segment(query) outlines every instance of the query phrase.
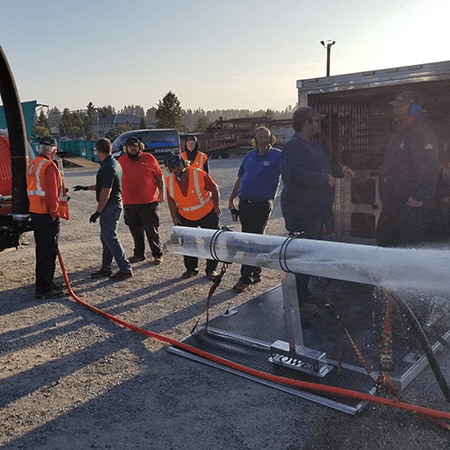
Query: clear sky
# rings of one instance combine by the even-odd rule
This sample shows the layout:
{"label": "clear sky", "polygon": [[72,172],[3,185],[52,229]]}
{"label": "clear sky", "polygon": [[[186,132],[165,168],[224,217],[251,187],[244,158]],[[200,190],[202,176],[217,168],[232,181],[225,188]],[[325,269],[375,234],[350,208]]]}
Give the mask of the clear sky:
{"label": "clear sky", "polygon": [[450,1],[368,0],[257,0],[108,0],[78,0],[72,1],[50,0],[5,0],[1,7],[0,43],[10,63],[22,101],[36,100],[51,107],[81,109],[91,101],[96,106],[113,105],[117,110],[126,105],[142,105],[145,110],[153,106],[170,90],[177,95],[184,109],[268,109],[281,110],[297,102],[296,80],[326,76],[326,49],[319,44],[321,40],[333,40],[337,42],[331,49],[331,75],[450,60],[450,48],[448,34],[450,15]]}

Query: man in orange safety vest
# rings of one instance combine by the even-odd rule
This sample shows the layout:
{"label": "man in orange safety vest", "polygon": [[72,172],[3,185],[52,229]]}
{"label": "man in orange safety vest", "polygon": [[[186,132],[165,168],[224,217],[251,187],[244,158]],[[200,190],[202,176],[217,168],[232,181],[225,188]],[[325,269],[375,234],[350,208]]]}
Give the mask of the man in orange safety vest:
{"label": "man in orange safety vest", "polygon": [[[203,170],[190,167],[187,161],[177,154],[170,154],[166,160],[166,165],[172,174],[166,177],[167,196],[169,208],[174,225],[212,229],[219,229],[219,217],[221,213],[219,188],[212,178]],[[184,262],[186,270],[182,275],[183,278],[190,278],[198,274],[198,257],[184,256]],[[207,260],[206,269],[206,275],[210,280],[214,280],[217,274],[216,270],[218,261],[212,260]]]}
{"label": "man in orange safety vest", "polygon": [[60,218],[69,220],[69,213],[65,188],[63,178],[53,158],[57,151],[57,143],[54,137],[48,136],[41,139],[39,147],[40,154],[27,167],[27,190],[31,220],[34,231],[36,259],[35,273],[36,277],[36,286],[35,297],[40,299],[60,297],[63,293],[60,286],[56,285],[53,281],[58,250],[58,244],[60,228]]}

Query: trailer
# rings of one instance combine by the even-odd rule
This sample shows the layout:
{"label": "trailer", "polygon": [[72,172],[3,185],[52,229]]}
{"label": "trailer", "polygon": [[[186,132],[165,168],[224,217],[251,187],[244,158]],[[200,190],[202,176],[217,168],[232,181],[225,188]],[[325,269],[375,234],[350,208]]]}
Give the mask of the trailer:
{"label": "trailer", "polygon": [[423,107],[434,124],[435,130],[439,140],[439,155],[442,167],[443,180],[440,184],[441,192],[437,193],[435,200],[435,207],[428,220],[428,239],[433,240],[447,239],[450,235],[449,224],[449,193],[446,182],[449,176],[450,156],[450,61],[432,63],[301,80],[297,80],[298,100],[299,106],[309,106],[314,108],[317,112],[326,116],[321,123],[321,135],[322,143],[339,162],[352,168],[356,174],[353,180],[339,180],[336,190],[336,197],[332,216],[326,230],[345,240],[366,242],[374,238],[376,225],[382,205],[378,195],[379,168],[382,162],[385,145],[396,126],[393,116],[392,108],[389,104],[403,91],[414,90],[420,95]]}
{"label": "trailer", "polygon": [[[270,129],[273,135],[277,138],[276,147],[281,149],[293,133],[291,119],[272,119],[265,117],[252,117],[250,118],[237,118],[225,120],[220,118],[209,125],[206,131],[202,133],[194,133],[198,140],[199,146],[199,150],[206,154],[213,159],[222,158],[228,158],[231,154],[246,153],[249,149],[253,148],[251,144],[256,129],[262,125]],[[181,135],[181,150],[185,151],[185,140],[183,135]]]}

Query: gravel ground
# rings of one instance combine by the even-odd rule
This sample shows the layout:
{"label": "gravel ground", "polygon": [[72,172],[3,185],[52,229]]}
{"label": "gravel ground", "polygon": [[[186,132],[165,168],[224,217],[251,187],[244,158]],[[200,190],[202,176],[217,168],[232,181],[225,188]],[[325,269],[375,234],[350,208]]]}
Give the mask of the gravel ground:
{"label": "gravel ground", "polygon": [[[211,367],[168,353],[164,344],[119,326],[86,309],[68,296],[59,299],[38,301],[34,297],[34,244],[30,233],[26,239],[29,245],[0,255],[0,444],[2,449],[200,449],[299,449],[310,450],[326,448],[341,449],[448,449],[450,442],[449,431],[406,412],[370,404],[356,416],[350,416]],[[199,277],[187,280],[181,279],[184,268],[181,256],[165,253],[162,266],[154,266],[150,260],[134,265],[134,278],[115,284],[106,279],[90,280],[88,274],[99,267],[101,256],[98,224],[90,224],[88,218],[95,209],[95,193],[82,191],[71,193],[70,208],[71,220],[62,224],[60,249],[72,288],[78,297],[90,304],[143,328],[180,340],[190,334],[198,318],[204,320],[203,308],[211,283],[203,276],[204,260]],[[242,294],[237,294],[231,289],[239,276],[239,266],[231,264],[211,303],[211,316],[216,315],[279,284],[280,273],[264,268],[263,281]],[[428,368],[404,391],[405,400],[441,410],[450,410]],[[229,160],[211,160],[211,174],[221,188],[223,216],[221,225],[233,225],[226,204],[242,157],[233,156]],[[67,187],[94,182],[97,165],[86,163],[84,168],[70,168],[65,170]],[[284,235],[284,228],[278,203],[268,226],[268,234]],[[167,238],[171,224],[167,204],[161,206],[161,235],[163,241]],[[118,233],[128,255],[132,253],[132,239],[122,219]],[[447,377],[450,372],[448,358],[440,357],[442,368]],[[61,269],[57,268],[57,281],[62,281]]]}

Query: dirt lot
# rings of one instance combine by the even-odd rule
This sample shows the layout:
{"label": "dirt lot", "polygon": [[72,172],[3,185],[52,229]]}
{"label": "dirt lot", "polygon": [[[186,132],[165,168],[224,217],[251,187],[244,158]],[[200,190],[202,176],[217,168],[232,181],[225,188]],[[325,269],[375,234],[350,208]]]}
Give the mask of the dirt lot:
{"label": "dirt lot", "polygon": [[[118,326],[81,306],[68,296],[60,299],[39,301],[34,298],[34,244],[30,234],[28,243],[18,250],[0,255],[0,403],[0,444],[2,449],[200,449],[252,450],[297,449],[448,449],[450,444],[450,432],[413,414],[370,404],[356,416],[350,416],[211,367],[170,354],[160,342]],[[107,312],[143,328],[180,340],[190,334],[198,318],[205,319],[202,311],[211,282],[203,276],[204,262],[199,277],[188,280],[179,278],[184,270],[181,257],[166,252],[162,266],[155,266],[149,261],[134,265],[134,278],[116,284],[105,279],[90,280],[88,274],[99,267],[101,256],[98,224],[90,224],[88,218],[95,209],[95,193],[82,191],[71,193],[70,207],[71,221],[62,224],[60,249],[73,290],[83,300]],[[232,264],[212,300],[211,315],[216,315],[278,284],[281,276],[277,271],[264,270],[263,281],[244,294],[236,294],[231,288],[238,278],[239,267]],[[438,388],[431,371],[427,369],[403,394],[405,400],[449,412],[449,407]],[[222,189],[222,225],[233,225],[227,207],[227,200],[242,157],[233,157],[227,160],[211,160],[211,174]],[[97,165],[66,169],[66,185],[70,188],[77,184],[93,184]],[[268,227],[268,234],[285,234],[278,204]],[[161,207],[161,239],[166,240],[171,225],[167,205]],[[128,256],[132,251],[131,235],[121,219],[119,234]],[[440,361],[445,374],[450,380],[450,365],[447,358],[441,356]],[[61,270],[57,269],[57,281],[62,281]]]}

